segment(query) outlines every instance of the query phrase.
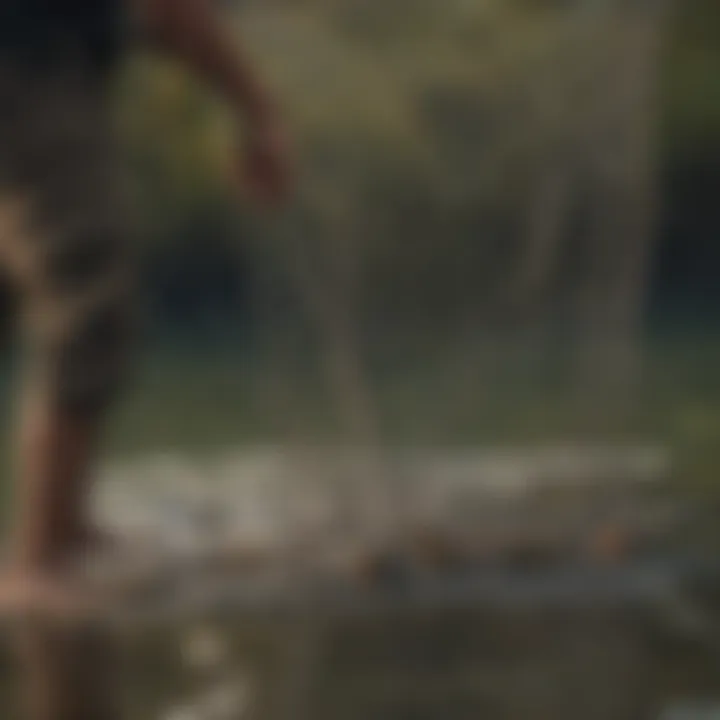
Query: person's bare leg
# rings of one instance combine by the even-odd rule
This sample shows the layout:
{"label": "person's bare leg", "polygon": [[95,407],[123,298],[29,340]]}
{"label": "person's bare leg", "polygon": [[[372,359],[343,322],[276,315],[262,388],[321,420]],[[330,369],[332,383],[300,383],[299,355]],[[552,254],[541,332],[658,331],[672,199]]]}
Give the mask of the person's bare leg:
{"label": "person's bare leg", "polygon": [[88,505],[90,466],[94,459],[99,430],[98,418],[71,413],[53,406],[48,402],[37,401],[29,404],[21,421],[19,442],[20,460],[14,553],[16,562],[20,567],[56,567],[70,560],[75,553],[82,550],[89,531]]}
{"label": "person's bare leg", "polygon": [[100,428],[99,418],[93,415],[80,414],[61,409],[48,399],[37,396],[26,401],[19,425],[19,459],[15,522],[11,547],[10,569],[0,585],[0,609],[21,610],[37,605],[64,610],[79,609],[90,601],[89,589],[73,571],[70,563],[87,548],[86,543],[91,535],[88,505],[92,463],[94,459]]}

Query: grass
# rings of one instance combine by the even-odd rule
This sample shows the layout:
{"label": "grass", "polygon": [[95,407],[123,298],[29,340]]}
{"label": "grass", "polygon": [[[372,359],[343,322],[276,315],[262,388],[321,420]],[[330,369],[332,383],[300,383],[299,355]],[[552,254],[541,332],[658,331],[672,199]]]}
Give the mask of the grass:
{"label": "grass", "polygon": [[[597,406],[579,401],[563,377],[542,381],[527,368],[488,383],[479,372],[464,377],[440,362],[433,368],[404,365],[376,374],[375,387],[382,434],[392,443],[459,445],[529,443],[557,440],[588,439],[665,442],[674,452],[679,466],[678,475],[687,489],[720,490],[720,342],[704,338],[652,344],[639,394],[622,418],[599,411]],[[166,349],[149,353],[141,365],[138,378],[113,419],[108,450],[113,457],[176,448],[201,454],[219,448],[283,440],[291,434],[310,440],[340,438],[338,414],[318,373],[294,363],[291,374],[265,359],[248,359],[230,350],[195,351]],[[0,452],[0,460],[7,471],[12,414],[7,412]],[[10,367],[6,365],[0,395],[9,411]]]}
{"label": "grass", "polygon": [[[419,369],[406,366],[377,374],[374,385],[382,433],[391,443],[479,444],[531,443],[562,439],[649,440],[666,443],[677,455],[683,480],[693,487],[720,488],[720,342],[703,338],[652,344],[639,391],[622,416],[617,416],[577,395],[562,377],[543,382],[534,373],[523,371],[486,383],[481,375],[463,379],[446,365]],[[117,415],[112,434],[111,451],[120,454],[175,446],[195,451],[281,439],[294,432],[308,439],[339,438],[337,412],[321,379],[309,369],[284,373],[267,361],[242,359],[239,353],[215,351],[206,355],[164,351],[150,356],[137,384]]]}

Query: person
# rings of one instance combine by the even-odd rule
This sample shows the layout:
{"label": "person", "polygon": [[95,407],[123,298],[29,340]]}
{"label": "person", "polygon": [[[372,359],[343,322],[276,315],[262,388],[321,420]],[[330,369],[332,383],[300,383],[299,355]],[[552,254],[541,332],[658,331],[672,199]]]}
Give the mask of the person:
{"label": "person", "polygon": [[69,569],[76,557],[101,537],[89,521],[89,496],[106,414],[125,377],[133,344],[133,255],[127,229],[119,151],[112,120],[112,86],[122,59],[136,42],[177,61],[222,96],[235,117],[243,142],[238,153],[239,178],[258,203],[278,203],[289,193],[291,178],[287,138],[277,106],[226,27],[212,0],[4,0],[0,7],[0,267],[16,295],[19,324],[27,351],[18,409],[18,465],[9,557],[0,582],[0,610],[71,609],[88,598],[88,588]]}

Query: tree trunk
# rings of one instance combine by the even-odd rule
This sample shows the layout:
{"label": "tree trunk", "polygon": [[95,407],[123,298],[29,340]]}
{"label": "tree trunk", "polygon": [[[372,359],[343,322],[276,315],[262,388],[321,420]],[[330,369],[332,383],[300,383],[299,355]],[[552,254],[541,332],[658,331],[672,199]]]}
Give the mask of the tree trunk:
{"label": "tree trunk", "polygon": [[586,139],[588,150],[588,230],[584,240],[586,271],[577,300],[578,345],[576,360],[577,378],[580,388],[613,403],[628,401],[637,385],[641,362],[642,328],[648,284],[649,264],[654,236],[655,202],[655,120],[657,116],[656,83],[664,14],[648,9],[622,12],[608,30],[614,39],[608,52],[616,53],[607,66],[609,73],[604,79],[605,89],[595,107],[596,115]]}

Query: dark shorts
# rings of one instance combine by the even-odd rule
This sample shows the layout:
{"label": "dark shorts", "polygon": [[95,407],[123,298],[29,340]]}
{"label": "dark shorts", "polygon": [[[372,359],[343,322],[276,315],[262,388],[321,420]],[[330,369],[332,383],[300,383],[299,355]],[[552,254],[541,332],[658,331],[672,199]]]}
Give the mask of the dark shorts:
{"label": "dark shorts", "polygon": [[0,267],[17,297],[18,316],[27,354],[26,372],[30,390],[70,411],[95,412],[101,409],[115,392],[124,373],[131,331],[132,268],[127,213],[108,101],[103,87],[95,80],[75,75],[28,77],[0,67]]}

